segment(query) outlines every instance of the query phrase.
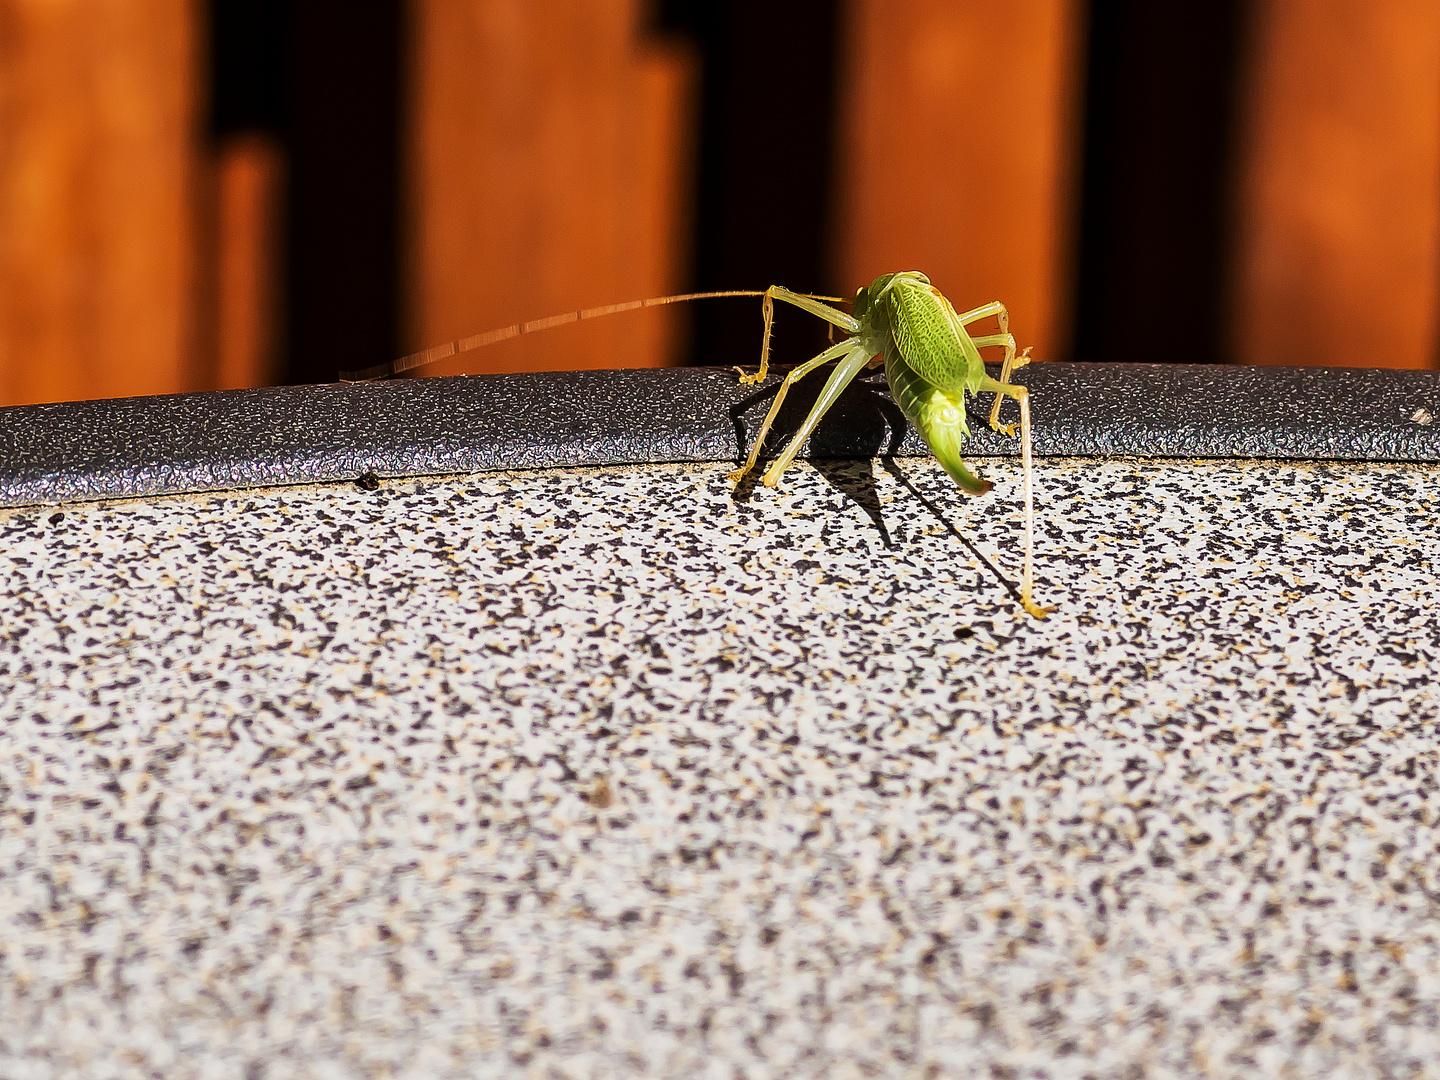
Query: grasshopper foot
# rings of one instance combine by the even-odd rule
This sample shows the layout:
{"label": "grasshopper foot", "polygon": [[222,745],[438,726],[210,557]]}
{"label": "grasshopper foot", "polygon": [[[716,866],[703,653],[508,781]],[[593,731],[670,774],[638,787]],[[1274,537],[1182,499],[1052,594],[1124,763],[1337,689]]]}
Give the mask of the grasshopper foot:
{"label": "grasshopper foot", "polygon": [[1023,606],[1027,613],[1038,619],[1043,619],[1058,609],[1051,607],[1043,607],[1034,602],[1032,598],[1028,595],[1022,595],[1021,600]]}
{"label": "grasshopper foot", "polygon": [[754,385],[762,381],[765,374],[763,370],[748,374],[741,368],[737,366],[733,368],[737,373],[739,377],[739,382],[743,385]]}

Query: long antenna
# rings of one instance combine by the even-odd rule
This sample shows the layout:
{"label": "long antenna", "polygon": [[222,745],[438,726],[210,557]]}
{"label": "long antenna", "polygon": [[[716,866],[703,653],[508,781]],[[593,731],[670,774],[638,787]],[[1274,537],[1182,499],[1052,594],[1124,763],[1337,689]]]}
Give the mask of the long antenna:
{"label": "long antenna", "polygon": [[[434,346],[389,362],[356,372],[341,371],[338,380],[348,383],[385,379],[457,354],[497,343],[524,334],[553,328],[582,320],[646,308],[699,299],[738,297],[760,297],[766,294],[762,291],[735,290],[704,292],[658,297],[574,311],[535,320],[518,322],[508,326]],[[843,302],[842,298],[816,296],[815,299],[834,302]]]}

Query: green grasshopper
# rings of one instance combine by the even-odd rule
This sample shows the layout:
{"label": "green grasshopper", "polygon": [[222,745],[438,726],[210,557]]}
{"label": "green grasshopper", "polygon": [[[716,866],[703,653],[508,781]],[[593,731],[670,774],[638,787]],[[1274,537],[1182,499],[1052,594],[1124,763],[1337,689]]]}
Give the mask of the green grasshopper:
{"label": "green grasshopper", "polygon": [[[739,483],[756,465],[766,437],[791,386],[827,362],[838,361],[803,424],[760,479],[773,488],[830,407],[862,369],[883,364],[891,393],[907,420],[914,424],[944,469],[967,494],[983,494],[993,486],[970,471],[961,458],[961,442],[969,434],[964,394],[996,393],[989,420],[991,428],[1013,437],[1017,426],[999,424],[999,410],[1005,395],[1019,402],[1023,481],[1025,549],[1020,601],[1029,614],[1042,619],[1052,611],[1033,601],[1033,463],[1028,389],[1009,381],[1013,370],[1028,363],[1028,349],[1017,357],[1015,339],[1008,331],[1008,310],[996,301],[959,314],[922,273],[910,271],[883,275],[856,293],[851,314],[830,305],[836,298],[797,293],[777,285],[765,290],[694,293],[592,308],[522,323],[441,345],[362,372],[340,374],[343,382],[387,377],[458,353],[527,333],[604,315],[696,299],[742,296],[763,296],[764,335],[759,369],[751,375],[736,367],[742,384],[760,384],[767,375],[776,298],[822,318],[850,335],[789,372],[782,381],[743,466],[729,474],[730,482]],[[1000,380],[989,377],[978,350],[989,347],[1004,347]],[[997,318],[1000,334],[972,337],[965,327],[988,317]]]}
{"label": "green grasshopper", "polygon": [[[738,483],[755,465],[764,441],[790,386],[829,361],[838,361],[804,423],[761,477],[766,486],[774,487],[829,408],[862,369],[883,363],[891,393],[907,420],[914,424],[946,472],[969,494],[983,494],[993,486],[970,472],[961,457],[961,443],[968,434],[964,394],[994,391],[996,396],[989,420],[990,427],[1013,437],[1016,426],[999,424],[999,409],[1004,396],[1014,397],[1019,403],[1023,474],[1025,553],[1020,602],[1031,615],[1042,619],[1051,612],[1033,601],[1033,464],[1028,389],[1010,382],[1011,371],[1028,363],[1028,350],[1017,357],[1015,339],[1008,331],[1008,310],[996,301],[960,314],[924,274],[911,271],[883,275],[856,292],[851,315],[819,299],[774,285],[763,293],[764,333],[760,369],[749,376],[737,367],[742,384],[760,383],[767,375],[774,299],[782,300],[820,317],[850,335],[787,374],[756,437],[745,465],[728,476]],[[1000,380],[987,375],[979,350],[993,345],[1005,348]],[[1000,334],[971,338],[965,326],[991,316],[998,318]]]}

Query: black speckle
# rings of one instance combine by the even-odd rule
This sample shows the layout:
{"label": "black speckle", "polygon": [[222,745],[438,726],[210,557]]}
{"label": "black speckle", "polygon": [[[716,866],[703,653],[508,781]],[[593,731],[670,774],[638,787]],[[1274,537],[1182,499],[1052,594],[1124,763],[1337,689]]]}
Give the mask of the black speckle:
{"label": "black speckle", "polygon": [[374,491],[379,490],[381,483],[380,479],[377,474],[372,471],[362,474],[355,482],[356,486],[365,491]]}
{"label": "black speckle", "polygon": [[64,521],[64,512],[56,512],[49,517],[48,521],[50,525],[57,525]]}

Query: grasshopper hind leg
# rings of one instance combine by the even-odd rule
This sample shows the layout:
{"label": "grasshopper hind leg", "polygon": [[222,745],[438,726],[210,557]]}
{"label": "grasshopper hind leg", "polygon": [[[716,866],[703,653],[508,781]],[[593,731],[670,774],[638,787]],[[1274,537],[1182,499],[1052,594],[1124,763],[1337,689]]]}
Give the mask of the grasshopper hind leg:
{"label": "grasshopper hind leg", "polygon": [[988,380],[980,389],[997,392],[997,401],[1002,395],[1014,397],[1019,404],[1021,416],[1020,425],[1022,452],[1025,551],[1021,587],[1021,604],[1030,615],[1043,619],[1056,609],[1041,606],[1033,600],[1034,560],[1034,495],[1031,421],[1029,392],[1026,387],[1002,381]]}
{"label": "grasshopper hind leg", "polygon": [[[789,372],[781,383],[769,410],[753,442],[748,458],[742,467],[728,474],[730,483],[737,483],[755,467],[767,436],[781,408],[790,387],[818,367],[847,353],[855,348],[853,339],[847,339],[827,349],[809,361]],[[811,418],[818,420],[814,408],[797,438],[802,442],[809,431]],[[764,481],[767,486],[774,486],[778,475],[772,480],[771,475],[774,471],[774,466],[765,473]],[[798,453],[798,447],[793,439],[787,448],[787,454],[793,447]]]}
{"label": "grasshopper hind leg", "polygon": [[849,338],[820,355],[828,357],[830,353],[840,352],[840,361],[832,371],[815,403],[800,428],[762,477],[762,483],[770,487],[775,487],[781,476],[798,454],[804,443],[845,388],[870,361],[870,357],[855,338]]}

